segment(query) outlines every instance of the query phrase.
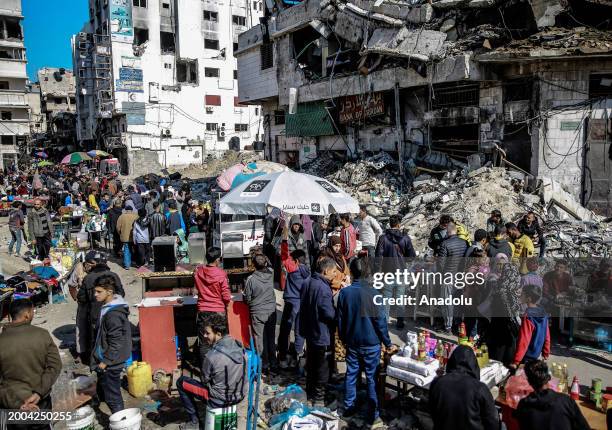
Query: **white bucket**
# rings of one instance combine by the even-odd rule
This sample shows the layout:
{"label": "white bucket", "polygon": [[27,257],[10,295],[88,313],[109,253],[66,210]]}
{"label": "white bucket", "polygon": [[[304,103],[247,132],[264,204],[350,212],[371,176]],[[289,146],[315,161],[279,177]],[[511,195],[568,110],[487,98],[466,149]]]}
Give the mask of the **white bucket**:
{"label": "white bucket", "polygon": [[207,408],[206,412],[205,425],[205,430],[237,430],[237,409],[235,405],[224,408]]}
{"label": "white bucket", "polygon": [[67,430],[94,430],[95,411],[89,406],[85,406],[76,410],[72,420],[66,422]]}
{"label": "white bucket", "polygon": [[139,430],[141,426],[142,415],[139,408],[129,408],[115,413],[110,416],[109,421],[111,430]]}

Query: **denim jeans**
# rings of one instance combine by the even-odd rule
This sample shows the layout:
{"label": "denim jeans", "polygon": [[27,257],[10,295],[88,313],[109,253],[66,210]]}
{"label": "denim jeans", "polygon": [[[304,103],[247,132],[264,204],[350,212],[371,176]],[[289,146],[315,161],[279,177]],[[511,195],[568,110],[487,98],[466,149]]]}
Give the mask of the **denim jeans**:
{"label": "denim jeans", "polygon": [[[444,319],[445,329],[451,329],[453,325],[454,308],[452,304],[448,305],[444,305],[442,310]],[[444,298],[452,298],[456,290],[453,284],[443,284],[442,287],[442,294]]]}
{"label": "denim jeans", "polygon": [[[406,294],[407,287],[404,285],[385,285],[382,290],[382,296],[385,298],[398,298]],[[386,304],[384,306],[384,312],[387,322],[389,322],[389,317],[394,316],[399,322],[404,320],[406,308],[402,306],[394,306],[392,311],[390,305]]]}
{"label": "denim jeans", "polygon": [[15,247],[16,254],[20,254],[20,252],[22,241],[22,230],[20,229],[10,229],[11,237],[11,241],[9,242],[8,249],[9,254],[12,253],[13,247],[14,245]]}
{"label": "denim jeans", "polygon": [[367,383],[367,392],[369,407],[369,417],[372,421],[379,417],[378,402],[375,374],[380,361],[381,345],[373,345],[375,346],[352,347],[347,345],[346,356],[346,365],[347,367],[345,379],[345,390],[344,405],[346,409],[355,407],[357,381],[363,368]]}
{"label": "denim jeans", "polygon": [[124,409],[124,404],[121,392],[121,378],[122,368],[117,368],[115,369],[106,369],[104,373],[98,377],[97,391],[99,398],[107,404],[112,414]]}
{"label": "denim jeans", "polygon": [[131,266],[131,256],[130,243],[123,243],[123,260],[124,268],[128,268],[128,270]]}

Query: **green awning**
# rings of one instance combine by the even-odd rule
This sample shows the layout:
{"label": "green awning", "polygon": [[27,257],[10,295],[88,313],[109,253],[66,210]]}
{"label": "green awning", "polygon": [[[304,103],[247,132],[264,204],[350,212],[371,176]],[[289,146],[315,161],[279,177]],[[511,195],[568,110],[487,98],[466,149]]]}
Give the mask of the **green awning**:
{"label": "green awning", "polygon": [[286,118],[286,136],[296,136],[309,137],[331,135],[335,134],[333,125],[323,102],[299,104],[295,114],[288,114]]}

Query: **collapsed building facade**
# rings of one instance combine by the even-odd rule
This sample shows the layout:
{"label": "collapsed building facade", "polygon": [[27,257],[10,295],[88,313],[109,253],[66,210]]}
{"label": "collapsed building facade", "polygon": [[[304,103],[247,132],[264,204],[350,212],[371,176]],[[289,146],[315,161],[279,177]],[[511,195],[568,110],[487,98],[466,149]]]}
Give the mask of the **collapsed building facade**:
{"label": "collapsed building facade", "polygon": [[507,165],[536,177],[548,177],[561,184],[577,201],[606,215],[612,211],[609,198],[611,171],[610,149],[612,94],[612,1],[602,0],[512,0],[508,1],[490,0],[308,0],[295,4],[269,2],[261,24],[238,36],[239,102],[262,105],[266,158],[298,166],[329,153],[348,159],[385,151],[398,161],[401,175],[414,165],[436,172],[484,164]]}
{"label": "collapsed building facade", "polygon": [[43,68],[38,71],[38,78],[40,89],[40,99],[41,113],[47,126],[46,133],[38,139],[37,144],[49,151],[71,152],[76,150],[76,97],[75,78],[72,71],[61,68]]}

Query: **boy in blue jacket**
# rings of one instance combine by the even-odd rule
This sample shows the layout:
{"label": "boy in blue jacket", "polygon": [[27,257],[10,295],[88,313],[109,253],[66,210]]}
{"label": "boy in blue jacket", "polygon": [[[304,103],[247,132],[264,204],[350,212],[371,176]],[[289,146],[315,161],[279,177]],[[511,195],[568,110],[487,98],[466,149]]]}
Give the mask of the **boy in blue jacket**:
{"label": "boy in blue jacket", "polygon": [[326,388],[329,378],[329,355],[333,353],[330,331],[335,319],[335,311],[332,298],[331,281],[337,276],[337,266],[334,260],[328,257],[324,257],[318,263],[318,271],[312,275],[310,279],[303,283],[300,302],[299,331],[306,341],[307,352],[306,363],[307,374],[306,389],[308,400],[316,407],[324,407]]}
{"label": "boy in blue jacket", "polygon": [[517,347],[513,363],[511,367],[516,369],[520,363],[525,363],[539,359],[541,354],[544,359],[547,359],[550,353],[550,335],[546,311],[537,304],[541,297],[541,291],[539,287],[534,285],[524,285],[522,292],[522,300],[527,306],[526,312],[523,316],[519,334]]}
{"label": "boy in blue jacket", "polygon": [[375,374],[380,361],[381,343],[385,348],[385,352],[392,353],[395,348],[391,343],[383,307],[373,306],[373,298],[376,293],[374,289],[368,286],[366,281],[369,271],[367,261],[362,259],[354,259],[351,263],[350,267],[353,284],[339,291],[337,310],[338,329],[340,338],[346,346],[346,363],[347,367],[345,379],[344,418],[349,418],[357,412],[355,401],[357,380],[361,373],[361,365],[366,374],[369,409],[368,414],[368,420],[372,427],[382,426],[382,422],[379,416]]}

